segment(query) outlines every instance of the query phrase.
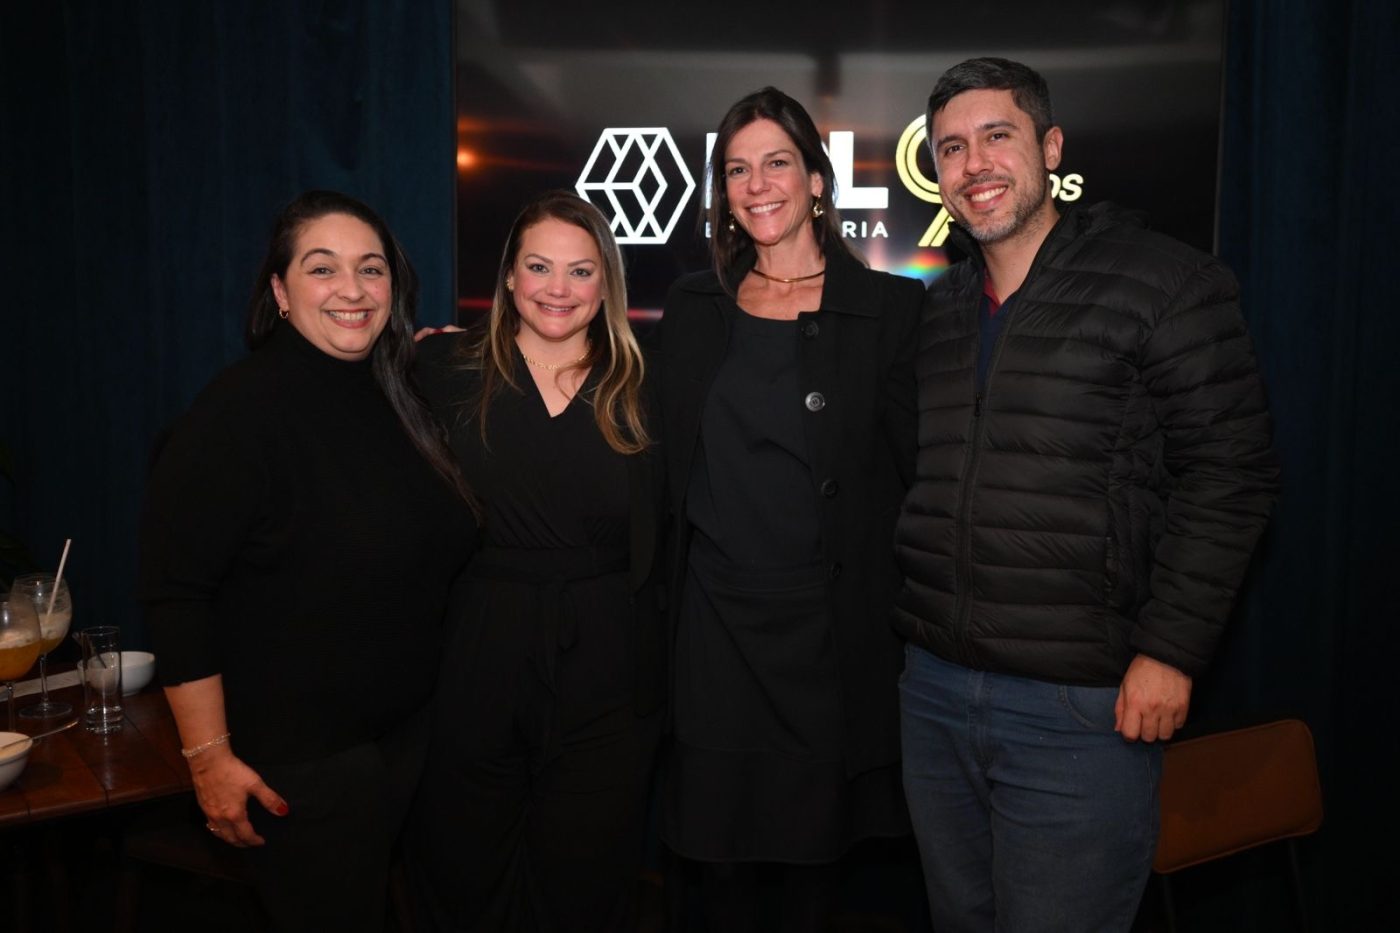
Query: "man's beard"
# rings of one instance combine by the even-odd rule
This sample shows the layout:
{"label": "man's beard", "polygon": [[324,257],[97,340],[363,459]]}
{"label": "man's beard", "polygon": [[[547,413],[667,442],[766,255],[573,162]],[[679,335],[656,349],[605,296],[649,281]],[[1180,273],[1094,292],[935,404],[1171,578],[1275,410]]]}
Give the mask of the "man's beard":
{"label": "man's beard", "polygon": [[1036,176],[1039,183],[1032,188],[1024,191],[1009,178],[1002,176],[994,176],[969,183],[965,188],[977,184],[985,184],[989,181],[1008,184],[1008,192],[1013,196],[1012,213],[1002,218],[985,220],[976,225],[966,217],[955,215],[957,220],[976,241],[985,246],[1001,242],[1023,231],[1027,225],[1040,211],[1045,202],[1049,184],[1048,173],[1043,172]]}

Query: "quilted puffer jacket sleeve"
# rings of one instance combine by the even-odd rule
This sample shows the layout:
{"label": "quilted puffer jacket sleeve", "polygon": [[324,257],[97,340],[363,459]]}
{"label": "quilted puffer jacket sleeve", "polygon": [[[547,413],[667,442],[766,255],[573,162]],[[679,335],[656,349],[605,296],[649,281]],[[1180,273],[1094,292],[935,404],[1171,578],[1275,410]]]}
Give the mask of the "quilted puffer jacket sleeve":
{"label": "quilted puffer jacket sleeve", "polygon": [[1194,676],[1201,674],[1209,661],[1232,606],[1254,546],[1266,522],[1278,485],[1278,470],[1271,446],[1271,421],[1252,346],[1239,306],[1237,285],[1231,273],[1217,261],[1205,256],[1186,278],[1144,345],[1141,369],[1163,435],[1162,464],[1168,475],[1164,530],[1152,557],[1149,600],[1140,612],[1130,640],[1135,649]]}

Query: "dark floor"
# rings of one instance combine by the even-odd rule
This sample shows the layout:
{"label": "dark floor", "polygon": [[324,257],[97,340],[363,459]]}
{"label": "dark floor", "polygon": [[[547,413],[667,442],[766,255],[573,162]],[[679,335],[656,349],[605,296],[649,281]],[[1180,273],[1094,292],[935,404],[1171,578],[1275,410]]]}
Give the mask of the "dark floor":
{"label": "dark floor", "polygon": [[[126,929],[148,933],[196,930],[206,933],[243,933],[261,928],[259,909],[242,884],[119,858],[120,839],[150,831],[151,825],[163,826],[169,814],[135,809],[0,834],[0,857],[5,887],[0,892],[0,931],[19,933],[105,933],[121,929],[118,915],[126,912]],[[1181,873],[1173,884],[1180,931],[1276,932],[1296,929],[1282,849],[1265,849],[1237,856],[1231,866],[1206,866]],[[826,933],[930,933],[913,842],[903,840],[867,845],[857,850],[843,865],[836,918]],[[677,887],[663,893],[661,869],[645,871],[639,883],[642,918],[638,933],[672,933],[699,931],[697,900]],[[1155,875],[1149,886],[1133,933],[1159,933],[1166,930],[1160,881]]]}

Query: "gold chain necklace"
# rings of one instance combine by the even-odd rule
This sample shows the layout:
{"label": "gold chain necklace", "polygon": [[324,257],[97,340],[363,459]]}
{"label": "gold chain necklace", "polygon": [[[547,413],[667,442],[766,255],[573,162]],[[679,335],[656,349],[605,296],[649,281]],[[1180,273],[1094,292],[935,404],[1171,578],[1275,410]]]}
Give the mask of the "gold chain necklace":
{"label": "gold chain necklace", "polygon": [[781,277],[768,274],[763,272],[755,267],[751,271],[755,274],[765,279],[784,284],[791,284],[823,276],[825,272],[824,268],[814,273],[806,275],[793,277]]}
{"label": "gold chain necklace", "polygon": [[588,355],[587,349],[584,354],[575,359],[559,363],[547,363],[536,360],[527,355],[521,350],[521,356],[528,364],[544,370],[548,372],[552,372],[572,366],[576,365],[584,361]]}

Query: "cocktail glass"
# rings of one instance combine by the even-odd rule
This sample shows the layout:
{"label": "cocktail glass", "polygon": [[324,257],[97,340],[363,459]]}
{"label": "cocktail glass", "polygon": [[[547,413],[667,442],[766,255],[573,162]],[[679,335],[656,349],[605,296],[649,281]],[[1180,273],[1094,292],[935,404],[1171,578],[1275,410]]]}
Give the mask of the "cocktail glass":
{"label": "cocktail glass", "polygon": [[14,681],[25,674],[33,664],[39,653],[41,645],[41,637],[38,616],[30,599],[26,595],[6,593],[0,596],[0,680],[5,686],[9,709],[9,731],[15,731],[15,720]]}
{"label": "cocktail glass", "polygon": [[19,715],[24,718],[49,718],[69,715],[73,710],[71,703],[53,701],[48,693],[46,663],[48,653],[60,644],[68,633],[72,616],[72,600],[66,581],[56,581],[54,574],[26,574],[16,578],[11,587],[11,596],[26,596],[31,599],[39,619],[41,632],[41,644],[39,658],[40,700],[19,710]]}

